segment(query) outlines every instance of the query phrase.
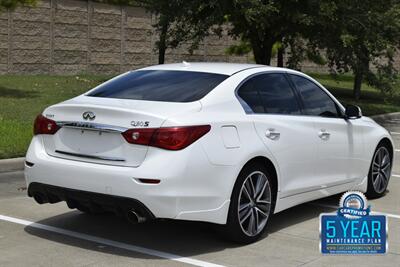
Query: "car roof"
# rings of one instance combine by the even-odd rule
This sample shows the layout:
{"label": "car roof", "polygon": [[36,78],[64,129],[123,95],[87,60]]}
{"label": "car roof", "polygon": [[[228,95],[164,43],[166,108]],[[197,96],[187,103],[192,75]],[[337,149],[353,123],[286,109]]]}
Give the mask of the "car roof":
{"label": "car roof", "polygon": [[274,67],[270,67],[265,65],[254,64],[232,63],[221,63],[217,62],[213,63],[207,62],[185,62],[185,61],[181,63],[167,64],[156,65],[140,69],[141,70],[169,70],[188,71],[203,72],[221,74],[228,75],[232,75],[236,73],[247,69],[256,68],[268,68],[275,69]]}

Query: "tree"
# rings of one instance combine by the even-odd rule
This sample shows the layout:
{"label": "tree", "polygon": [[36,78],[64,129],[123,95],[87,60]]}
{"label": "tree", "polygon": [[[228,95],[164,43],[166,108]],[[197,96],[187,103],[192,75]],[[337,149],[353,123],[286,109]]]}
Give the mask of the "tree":
{"label": "tree", "polygon": [[[228,27],[228,34],[239,41],[238,45],[232,46],[227,52],[230,54],[244,54],[252,50],[256,63],[270,65],[272,56],[278,55],[278,66],[283,66],[283,56],[286,51],[290,50],[289,62],[295,62],[298,68],[298,59],[307,57],[310,53],[299,49],[297,39],[302,37],[304,32],[309,31],[309,26],[311,19],[309,10],[310,8],[309,0],[297,0],[277,1],[269,0],[265,1],[253,0],[211,0],[207,1],[196,1],[197,5],[192,3],[190,16],[198,20],[189,20],[191,25],[201,24],[204,25],[216,25],[220,28],[224,25]],[[208,10],[200,15],[198,10]],[[204,29],[201,29],[200,36],[204,36]]]}
{"label": "tree", "polygon": [[[323,1],[318,3],[318,14],[315,13],[311,28],[312,35],[307,36],[312,43],[319,48],[325,51],[330,68],[335,71],[341,73],[351,71],[354,73],[353,95],[357,101],[361,95],[361,85],[364,80],[370,84],[378,87],[384,90],[391,91],[392,82],[396,80],[397,72],[393,65],[393,58],[394,52],[400,43],[400,5],[398,0],[385,0],[381,1],[365,0],[363,1]],[[374,72],[371,67],[375,68]]]}
{"label": "tree", "polygon": [[[176,48],[185,38],[185,32],[186,28],[182,27],[182,23],[179,19],[182,13],[185,9],[185,0],[180,0],[137,0],[138,5],[155,14],[158,18],[157,22],[153,25],[159,34],[158,42],[157,40],[156,44],[158,51],[158,64],[164,64],[165,60],[165,54],[168,47]],[[175,31],[170,34],[171,28],[175,25]],[[172,40],[169,35],[173,35],[174,37]]]}
{"label": "tree", "polygon": [[32,5],[36,3],[36,0],[0,0],[0,11],[4,9],[13,9],[18,6],[23,5]]}
{"label": "tree", "polygon": [[210,32],[221,36],[223,30],[228,24],[228,34],[244,43],[249,44],[253,52],[256,63],[269,65],[273,54],[273,45],[280,44],[277,50],[279,66],[283,66],[283,54],[286,43],[283,41],[296,32],[306,22],[304,14],[305,1],[293,0],[284,1],[234,0],[215,0],[203,1],[167,0],[97,0],[103,2],[117,4],[141,6],[156,15],[158,19],[154,26],[159,34],[157,44],[160,64],[164,63],[166,48],[175,48],[185,42],[191,42],[190,50],[194,49]]}
{"label": "tree", "polygon": [[[283,39],[294,33],[297,28],[303,24],[304,4],[297,0],[279,1],[238,0],[230,0],[225,2],[224,8],[228,22],[231,26],[230,35],[249,42],[252,48],[256,63],[269,65],[271,61],[273,45],[278,42],[282,43]],[[282,45],[278,54],[282,55]]]}

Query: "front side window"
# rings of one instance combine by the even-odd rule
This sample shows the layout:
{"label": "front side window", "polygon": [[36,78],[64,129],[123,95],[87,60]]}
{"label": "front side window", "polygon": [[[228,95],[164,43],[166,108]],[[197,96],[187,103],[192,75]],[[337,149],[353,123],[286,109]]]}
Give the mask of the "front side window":
{"label": "front side window", "polygon": [[202,98],[229,76],[220,74],[200,72],[164,70],[144,70],[129,72],[107,83],[101,85],[86,96],[124,99],[157,101],[174,102],[190,102],[199,100]]}
{"label": "front side window", "polygon": [[336,103],[330,98],[326,92],[314,83],[308,79],[297,75],[290,75],[291,79],[299,92],[304,104],[304,111],[306,115],[318,116],[327,117],[339,117],[338,109]]}
{"label": "front side window", "polygon": [[300,114],[301,112],[298,102],[291,87],[284,74],[276,73],[272,73],[270,74],[262,74],[252,78],[245,82],[238,92],[239,96],[247,103],[254,113],[284,114],[289,114],[293,115]]}

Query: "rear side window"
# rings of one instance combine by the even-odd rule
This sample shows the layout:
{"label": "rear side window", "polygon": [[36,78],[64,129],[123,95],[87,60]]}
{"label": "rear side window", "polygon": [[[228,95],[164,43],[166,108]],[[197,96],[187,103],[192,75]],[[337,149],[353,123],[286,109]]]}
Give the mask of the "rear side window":
{"label": "rear side window", "polygon": [[228,77],[227,75],[200,72],[157,70],[143,70],[130,72],[100,86],[88,94],[88,96],[124,99],[157,101],[174,102],[190,102],[200,100],[214,88]]}
{"label": "rear side window", "polygon": [[336,104],[327,94],[321,88],[311,81],[303,77],[295,75],[290,75],[292,80],[299,92],[303,101],[304,105],[304,112],[308,115],[327,117],[339,117],[338,109]]}
{"label": "rear side window", "polygon": [[286,114],[294,115],[301,114],[301,110],[296,97],[291,87],[284,74],[275,73],[273,74],[263,74],[253,77],[243,84],[238,93],[241,98],[247,103],[254,113]]}
{"label": "rear side window", "polygon": [[246,81],[240,88],[238,92],[238,94],[242,100],[246,103],[253,113],[265,113],[264,105],[262,103],[259,92],[256,87],[257,76]]}

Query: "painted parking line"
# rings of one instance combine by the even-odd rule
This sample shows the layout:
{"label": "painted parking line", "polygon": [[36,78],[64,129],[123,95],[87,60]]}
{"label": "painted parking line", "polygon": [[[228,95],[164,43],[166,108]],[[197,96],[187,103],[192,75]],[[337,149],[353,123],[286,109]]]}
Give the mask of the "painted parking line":
{"label": "painted parking line", "polygon": [[396,152],[400,152],[400,149],[395,149]]}
{"label": "painted parking line", "polygon": [[400,178],[400,175],[394,174],[390,175],[394,177]]}
{"label": "painted parking line", "polygon": [[390,134],[395,135],[400,135],[400,132],[390,132]]}
{"label": "painted parking line", "polygon": [[[388,213],[376,211],[371,211],[371,214],[379,214],[386,215],[386,216],[398,219],[400,219],[400,215]],[[312,205],[322,207],[330,208],[334,209],[338,209],[339,207],[340,206],[326,204],[320,203],[310,203],[310,205]]]}
{"label": "painted parking line", "polygon": [[191,258],[186,257],[182,257],[177,255],[155,250],[120,242],[115,241],[82,233],[51,226],[20,219],[2,215],[0,215],[0,220],[3,221],[14,223],[39,229],[52,232],[63,235],[75,238],[92,242],[126,250],[136,252],[179,262],[197,266],[214,267],[222,267],[224,266],[212,263]]}

